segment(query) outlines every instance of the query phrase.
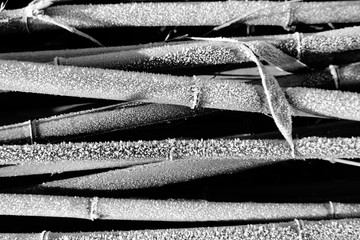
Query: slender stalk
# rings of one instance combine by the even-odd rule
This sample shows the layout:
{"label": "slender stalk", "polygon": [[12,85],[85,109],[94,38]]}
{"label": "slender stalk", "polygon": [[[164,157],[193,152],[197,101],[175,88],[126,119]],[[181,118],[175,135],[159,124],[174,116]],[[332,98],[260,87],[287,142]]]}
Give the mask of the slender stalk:
{"label": "slender stalk", "polygon": [[318,204],[314,203],[301,203],[297,204],[293,203],[234,203],[178,200],[152,200],[130,199],[115,199],[92,197],[94,198],[57,196],[13,194],[0,194],[0,215],[15,216],[33,216],[52,217],[75,218],[94,220],[125,220],[148,221],[171,221],[186,222],[209,221],[242,221],[246,222],[257,221],[284,221],[296,218],[305,219],[324,219],[360,217],[360,208],[359,204],[325,203]]}
{"label": "slender stalk", "polygon": [[[206,41],[188,42],[169,45],[150,47],[119,52],[113,52],[95,55],[81,56],[70,58],[55,58],[55,64],[62,65],[82,66],[114,69],[119,69],[135,71],[148,71],[159,72],[172,69],[229,64],[237,64],[251,61],[244,51],[236,49],[236,44],[227,41],[223,41],[221,38],[216,41]],[[273,46],[281,53],[285,54],[297,59],[310,67],[315,68],[327,67],[330,64],[345,64],[360,61],[360,27],[355,27],[309,35],[304,36],[298,33],[277,38],[278,39],[267,39],[252,41],[248,41],[247,44],[254,52],[260,56],[268,55],[265,60],[271,59],[278,63],[281,57],[271,52],[264,48],[264,42]],[[244,41],[241,39],[233,39],[235,40]]]}
{"label": "slender stalk", "polygon": [[[290,148],[284,140],[253,140],[231,139],[189,140],[178,140],[171,139],[159,141],[111,142],[94,142],[72,143],[46,144],[22,145],[4,145],[0,146],[0,164],[4,165],[11,164],[40,163],[46,163],[64,161],[91,160],[94,161],[116,161],[120,159],[160,159],[164,160],[169,159],[205,159],[233,159],[241,161],[243,159],[255,160],[258,159],[292,159]],[[294,142],[297,152],[296,159],[321,159],[329,157],[338,158],[359,158],[360,154],[358,150],[360,146],[360,138],[327,138],[309,137],[311,138],[295,139]]]}
{"label": "slender stalk", "polygon": [[73,240],[95,240],[135,239],[162,239],[166,240],[185,239],[192,239],[196,240],[205,239],[213,240],[228,239],[237,239],[241,240],[252,239],[285,239],[290,240],[309,239],[326,240],[345,239],[343,240],[358,239],[360,236],[360,221],[354,217],[354,219],[319,221],[310,221],[296,220],[289,222],[265,224],[258,224],[214,227],[198,228],[189,228],[146,230],[95,232],[59,233],[44,231],[42,233],[24,234],[0,234],[0,237],[5,240],[15,239],[24,240],[22,239],[60,240],[66,239]]}
{"label": "slender stalk", "polygon": [[[179,161],[164,161],[157,163],[144,164],[138,167],[135,166],[123,169],[111,169],[105,170],[99,173],[89,175],[58,180],[51,179],[42,183],[34,184],[31,186],[26,186],[22,189],[16,189],[12,192],[21,193],[33,193],[50,194],[54,192],[58,193],[81,192],[109,192],[156,188],[173,184],[186,182],[204,178],[245,171],[259,167],[269,166],[284,160],[262,159],[201,159],[183,159]],[[3,176],[13,177],[6,171]],[[21,164],[18,168],[22,169]]]}
{"label": "slender stalk", "polygon": [[[124,4],[84,5],[68,5],[52,7],[45,10],[45,14],[58,22],[62,22],[69,26],[77,28],[99,28],[129,26],[216,26],[240,17],[257,9],[265,9],[245,19],[240,22],[250,25],[273,25],[288,26],[294,24],[304,24],[339,23],[360,22],[360,19],[357,13],[360,9],[360,4],[356,1],[328,2],[300,2],[284,4],[268,1],[263,2],[253,1],[227,1],[223,2],[198,2],[200,3],[186,2],[150,3]],[[11,11],[2,11],[1,24],[1,33],[4,34],[10,32],[22,30],[23,22],[17,19],[23,17],[22,13]],[[30,23],[30,31],[48,30],[55,27],[35,18]]]}
{"label": "slender stalk", "polygon": [[[4,53],[0,53],[0,59],[5,60],[30,61],[28,62],[42,62],[46,63],[49,62],[53,62],[54,58],[57,57],[69,58],[76,57],[103,54],[114,52],[128,51],[133,50],[137,50],[145,48],[157,47],[161,46],[183,44],[180,40],[179,42],[157,42],[145,44],[123,46],[103,47],[75,49],[48,50],[44,51],[15,52]],[[271,35],[261,36],[239,37],[233,39],[244,41],[269,40],[281,39],[290,37],[288,33],[285,35]]]}
{"label": "slender stalk", "polygon": [[70,161],[47,163],[31,163],[13,166],[8,166],[0,168],[0,177],[7,178],[5,177],[10,177],[29,176],[33,175],[56,174],[74,172],[87,171],[92,170],[107,171],[111,169],[115,169],[128,168],[138,165],[146,165],[146,164],[159,162],[161,160],[152,159],[126,160],[108,161],[107,162],[105,158],[103,161],[94,161],[88,160],[74,161],[68,162]]}
{"label": "slender stalk", "polygon": [[[65,66],[52,66],[44,64],[10,61],[0,61],[0,79],[0,89],[5,90],[51,94],[67,96],[134,101],[133,100],[158,103],[180,105],[194,107],[194,100],[199,101],[195,107],[199,107],[268,113],[268,108],[262,88],[255,86],[235,81],[221,81],[211,80],[199,77],[178,77],[166,75],[87,68]],[[292,115],[299,116],[312,116],[333,117],[352,120],[360,120],[360,94],[348,92],[330,91],[316,89],[294,88],[287,88],[285,93],[293,109]],[[194,92],[194,88],[199,90]]]}
{"label": "slender stalk", "polygon": [[26,143],[57,142],[76,138],[80,138],[92,135],[96,135],[114,131],[129,129],[163,122],[195,116],[201,114],[209,113],[211,110],[194,110],[180,106],[142,103],[122,103],[109,106],[88,110],[55,116],[48,118],[27,121],[27,122],[4,126],[0,127],[0,143],[5,144]]}

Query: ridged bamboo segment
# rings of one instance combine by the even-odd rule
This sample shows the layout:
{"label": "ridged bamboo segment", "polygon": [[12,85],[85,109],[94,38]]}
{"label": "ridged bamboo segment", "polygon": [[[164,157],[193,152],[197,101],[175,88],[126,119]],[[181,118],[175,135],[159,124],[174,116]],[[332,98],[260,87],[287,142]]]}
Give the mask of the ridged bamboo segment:
{"label": "ridged bamboo segment", "polygon": [[192,239],[196,240],[205,239],[213,240],[228,239],[237,239],[241,240],[252,239],[278,239],[297,240],[301,239],[314,240],[333,240],[337,239],[354,240],[360,238],[360,223],[358,219],[335,220],[325,221],[304,221],[295,219],[294,221],[281,223],[260,224],[229,226],[196,228],[163,229],[151,230],[116,231],[102,232],[79,232],[59,233],[44,231],[42,233],[24,234],[8,234],[4,233],[0,235],[0,239],[11,240],[15,239],[20,240],[36,239],[47,240],[61,240],[65,239],[74,240],[94,240],[105,239],[109,240],[124,239],[142,239],[146,240],[155,239],[171,240],[184,239]]}
{"label": "ridged bamboo segment", "polygon": [[[11,61],[3,60],[0,66],[0,89],[4,90],[50,94],[57,95],[118,100],[139,101],[188,106],[192,108],[200,107],[253,112],[270,113],[261,87],[235,81],[227,80],[220,81],[198,77],[180,77],[167,75],[88,68],[65,66],[51,66],[46,64]],[[360,94],[347,92],[300,88],[292,89],[285,89],[285,94],[294,110],[291,115],[300,116],[309,116],[332,117],[353,120],[360,120]]]}
{"label": "ridged bamboo segment", "polygon": [[143,103],[123,103],[104,107],[50,117],[42,119],[32,120],[22,123],[4,126],[0,127],[0,143],[7,144],[34,143],[58,142],[71,139],[107,133],[112,131],[116,131],[128,129],[179,119],[195,116],[201,114],[209,113],[211,110],[193,110],[189,108],[181,106]]}
{"label": "ridged bamboo segment", "polygon": [[[45,9],[45,15],[50,17],[58,22],[62,22],[69,26],[82,29],[87,28],[103,28],[127,26],[217,26],[243,16],[247,16],[248,13],[255,11],[255,13],[239,22],[251,25],[272,25],[289,26],[293,24],[304,24],[339,23],[360,22],[360,18],[357,13],[360,9],[360,4],[356,1],[326,2],[290,2],[287,4],[280,4],[276,2],[267,1],[263,2],[255,1],[226,1],[224,2],[200,2],[196,3],[190,2],[144,3],[89,5],[68,5],[52,7]],[[16,19],[24,16],[23,11],[17,10],[2,11],[1,16],[1,33],[26,31],[23,21]],[[30,31],[48,30],[55,27],[52,25],[35,18],[29,24]]]}
{"label": "ridged bamboo segment", "polygon": [[37,216],[71,218],[77,218],[93,220],[125,220],[148,221],[202,222],[213,221],[240,221],[247,222],[263,220],[282,221],[290,220],[295,218],[306,219],[354,218],[360,216],[360,208],[359,204],[327,203],[257,203],[246,202],[242,203],[228,202],[189,201],[187,200],[152,200],[130,199],[118,199],[91,197],[92,198],[42,195],[10,194],[0,194],[0,215],[13,216]]}
{"label": "ridged bamboo segment", "polygon": [[[231,139],[189,140],[178,140],[170,139],[159,141],[111,142],[91,142],[73,143],[45,144],[23,145],[4,145],[0,146],[0,164],[5,165],[10,164],[41,163],[65,161],[90,160],[95,161],[116,161],[119,159],[158,159],[162,160],[171,159],[236,159],[250,159],[282,159],[284,160],[292,158],[290,149],[285,140],[253,140]],[[328,138],[308,137],[310,138],[295,139],[294,142],[297,153],[296,158],[300,159],[346,158],[359,158],[360,139],[356,137],[350,138]]]}

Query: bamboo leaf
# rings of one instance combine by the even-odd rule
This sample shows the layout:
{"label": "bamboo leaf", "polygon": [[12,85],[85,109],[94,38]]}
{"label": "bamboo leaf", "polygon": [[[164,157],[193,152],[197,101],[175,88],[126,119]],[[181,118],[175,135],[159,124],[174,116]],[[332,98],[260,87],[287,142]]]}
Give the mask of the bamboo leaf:
{"label": "bamboo leaf", "polygon": [[245,49],[254,63],[258,66],[259,71],[262,81],[262,86],[263,86],[270,112],[274,120],[277,127],[289,144],[292,151],[293,158],[295,155],[295,148],[292,137],[292,128],[291,107],[286,98],[284,93],[280,87],[276,79],[272,76],[258,59],[252,51],[246,44],[240,43],[239,48]]}
{"label": "bamboo leaf", "polygon": [[251,11],[244,15],[240,15],[240,16],[233,19],[216,27],[215,27],[209,32],[204,35],[205,36],[215,31],[218,31],[231,25],[237,23],[239,23],[254,15],[264,12],[266,12],[270,8],[279,7],[283,5],[286,5],[297,2],[301,2],[303,0],[292,0],[288,1],[271,6],[266,6],[262,8],[256,9],[252,11]]}
{"label": "bamboo leaf", "polygon": [[29,32],[30,32],[28,28],[28,22],[27,18],[35,18],[47,23],[55,25],[64,29],[70,32],[80,36],[89,40],[100,46],[104,46],[101,43],[89,35],[80,31],[73,27],[72,27],[65,23],[60,20],[56,20],[44,14],[44,11],[55,3],[60,2],[69,1],[67,0],[33,0],[33,1],[29,3],[27,7],[24,8],[24,13],[26,20],[26,26]]}
{"label": "bamboo leaf", "polygon": [[262,60],[264,60],[269,63],[275,66],[284,71],[291,72],[296,72],[305,70],[309,70],[309,69],[305,64],[301,62],[297,59],[285,53],[271,44],[265,41],[256,41],[246,45],[246,46]]}

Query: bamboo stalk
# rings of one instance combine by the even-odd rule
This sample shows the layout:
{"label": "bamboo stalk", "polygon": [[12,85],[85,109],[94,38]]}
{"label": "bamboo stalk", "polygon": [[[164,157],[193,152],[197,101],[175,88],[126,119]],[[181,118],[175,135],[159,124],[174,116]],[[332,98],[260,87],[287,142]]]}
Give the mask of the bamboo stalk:
{"label": "bamboo stalk", "polygon": [[102,54],[112,52],[124,51],[136,49],[140,49],[146,47],[153,47],[164,43],[150,43],[148,44],[135,45],[127,46],[100,47],[89,48],[73,49],[51,50],[39,51],[19,52],[0,53],[0,59],[5,60],[30,61],[28,62],[44,62],[42,63],[51,62],[56,57],[75,57],[91,55]]}
{"label": "bamboo stalk", "polygon": [[[152,102],[156,103],[180,105],[194,107],[194,101],[198,102],[197,107],[214,108],[241,111],[268,113],[269,111],[262,88],[234,81],[221,81],[211,80],[199,77],[178,77],[166,75],[132,72],[65,66],[52,66],[44,64],[10,61],[0,61],[0,76],[2,80],[0,84],[0,89],[5,90],[51,94],[69,96],[118,100]],[[312,116],[333,117],[352,120],[359,120],[360,94],[348,92],[333,91],[299,88],[290,88],[284,90],[293,109],[292,116]]]}
{"label": "bamboo stalk", "polygon": [[33,175],[56,174],[72,172],[78,172],[83,171],[96,170],[107,171],[111,169],[118,169],[131,167],[137,165],[142,165],[159,162],[159,160],[150,159],[128,160],[120,160],[115,161],[93,161],[89,160],[56,162],[50,163],[31,163],[13,166],[8,166],[0,168],[0,177],[10,177],[29,176]]}
{"label": "bamboo stalk", "polygon": [[[239,49],[234,50],[234,43],[219,40],[217,41],[210,41],[190,42],[132,50],[94,55],[82,56],[70,58],[55,58],[55,63],[59,65],[66,65],[128,70],[135,71],[161,71],[182,68],[228,64],[237,64],[251,61],[244,51]],[[246,43],[255,53],[259,53],[260,58],[265,54],[270,54],[269,58],[276,59],[280,57],[268,52],[262,45],[263,41],[267,42],[283,52],[295,58],[311,67],[319,68],[327,66],[330,64],[345,64],[360,61],[360,28],[348,28],[341,30],[328,31],[320,34],[315,34],[303,36],[298,33],[281,38],[271,40],[251,41]]]}
{"label": "bamboo stalk", "polygon": [[46,231],[39,233],[20,233],[16,234],[6,233],[0,234],[0,237],[5,240],[15,239],[20,240],[30,239],[52,240],[61,240],[65,239],[76,240],[81,240],[85,239],[90,240],[106,239],[110,240],[121,239],[161,239],[165,240],[182,239],[192,239],[196,240],[201,239],[217,240],[224,239],[237,239],[241,240],[250,239],[283,239],[292,240],[307,239],[326,240],[345,239],[343,240],[358,239],[360,236],[360,223],[358,219],[354,219],[319,221],[305,221],[296,219],[290,222],[275,223],[267,224],[257,224],[215,227],[188,228],[145,230],[119,231],[95,232],[83,232],[61,233]]}
{"label": "bamboo stalk", "polygon": [[[237,18],[257,9],[261,10],[256,14],[252,15],[240,22],[250,25],[273,25],[288,26],[294,24],[318,24],[331,22],[334,23],[353,23],[360,22],[360,19],[357,13],[360,8],[360,4],[356,1],[328,2],[296,2],[285,4],[280,4],[276,2],[238,1],[231,1],[229,2],[200,2],[196,3],[190,2],[146,3],[90,5],[67,5],[52,7],[45,10],[45,14],[57,21],[76,28],[100,28],[130,26],[216,26]],[[9,32],[14,32],[24,31],[24,23],[18,19],[24,16],[21,11],[8,10],[2,12],[0,29],[2,34]],[[55,27],[35,18],[30,21],[30,31],[48,30]]]}
{"label": "bamboo stalk", "polygon": [[27,143],[55,142],[105,133],[115,131],[128,129],[179,119],[195,116],[201,114],[209,113],[211,111],[201,110],[194,110],[180,106],[154,104],[140,103],[122,103],[104,107],[66,114],[40,119],[27,121],[27,122],[4,126],[0,127],[0,143],[4,144]]}
{"label": "bamboo stalk", "polygon": [[[180,40],[179,42],[171,41],[173,42],[158,42],[143,44],[123,46],[100,47],[73,49],[50,50],[40,51],[14,52],[4,53],[0,53],[0,59],[5,60],[30,61],[28,62],[42,62],[44,63],[53,62],[54,58],[57,57],[69,58],[76,57],[103,54],[114,52],[128,51],[133,50],[147,48],[169,45],[183,44]],[[289,33],[285,35],[275,35],[261,36],[239,37],[233,39],[235,39],[247,42],[247,41],[264,40],[264,39],[269,40],[281,39],[289,37]]]}
{"label": "bamboo stalk", "polygon": [[[284,140],[253,140],[231,139],[189,140],[178,140],[171,139],[159,141],[111,142],[91,142],[73,143],[45,144],[23,145],[4,145],[0,146],[0,165],[14,164],[37,163],[46,163],[64,161],[91,160],[94,161],[116,161],[119,159],[158,159],[162,160],[171,159],[225,159],[233,159],[237,160],[246,159],[252,160],[253,159],[292,159],[290,148]],[[311,138],[295,139],[294,142],[297,152],[296,159],[322,159],[327,157],[340,158],[359,158],[360,154],[358,150],[360,146],[360,138],[327,138],[309,137]]]}
{"label": "bamboo stalk", "polygon": [[[284,160],[262,159],[197,159],[193,159],[183,159],[179,161],[164,161],[157,163],[144,165],[137,167],[135,166],[124,169],[111,170],[89,175],[58,180],[51,179],[45,182],[36,184],[20,189],[13,190],[13,192],[20,193],[50,194],[55,192],[58,193],[100,192],[111,192],[113,193],[122,191],[143,189],[156,188],[172,184],[188,182],[193,180],[237,172],[240,172],[260,167],[268,166]],[[6,174],[11,178],[11,174],[4,173]],[[19,168],[22,168],[20,164]]]}
{"label": "bamboo stalk", "polygon": [[176,200],[153,200],[131,199],[122,199],[74,197],[38,195],[12,194],[0,194],[0,215],[15,216],[34,216],[51,217],[78,218],[92,220],[124,220],[147,221],[175,221],[179,222],[218,221],[241,221],[245,222],[260,221],[284,221],[296,218],[305,219],[313,219],[355,218],[360,216],[360,208],[359,204],[351,204],[335,203],[331,202],[318,204],[314,203],[246,203],[235,203]]}

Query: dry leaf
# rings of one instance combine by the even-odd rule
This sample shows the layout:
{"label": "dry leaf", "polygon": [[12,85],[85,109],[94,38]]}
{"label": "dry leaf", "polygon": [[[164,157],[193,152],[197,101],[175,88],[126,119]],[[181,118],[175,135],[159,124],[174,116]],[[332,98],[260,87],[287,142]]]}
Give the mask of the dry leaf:
{"label": "dry leaf", "polygon": [[277,127],[289,144],[291,148],[293,157],[295,154],[295,149],[292,137],[292,128],[291,107],[286,98],[284,93],[280,87],[276,79],[271,75],[249,47],[243,43],[239,42],[238,47],[241,48],[247,52],[251,60],[257,65],[262,81],[263,86],[270,112],[274,120]]}

